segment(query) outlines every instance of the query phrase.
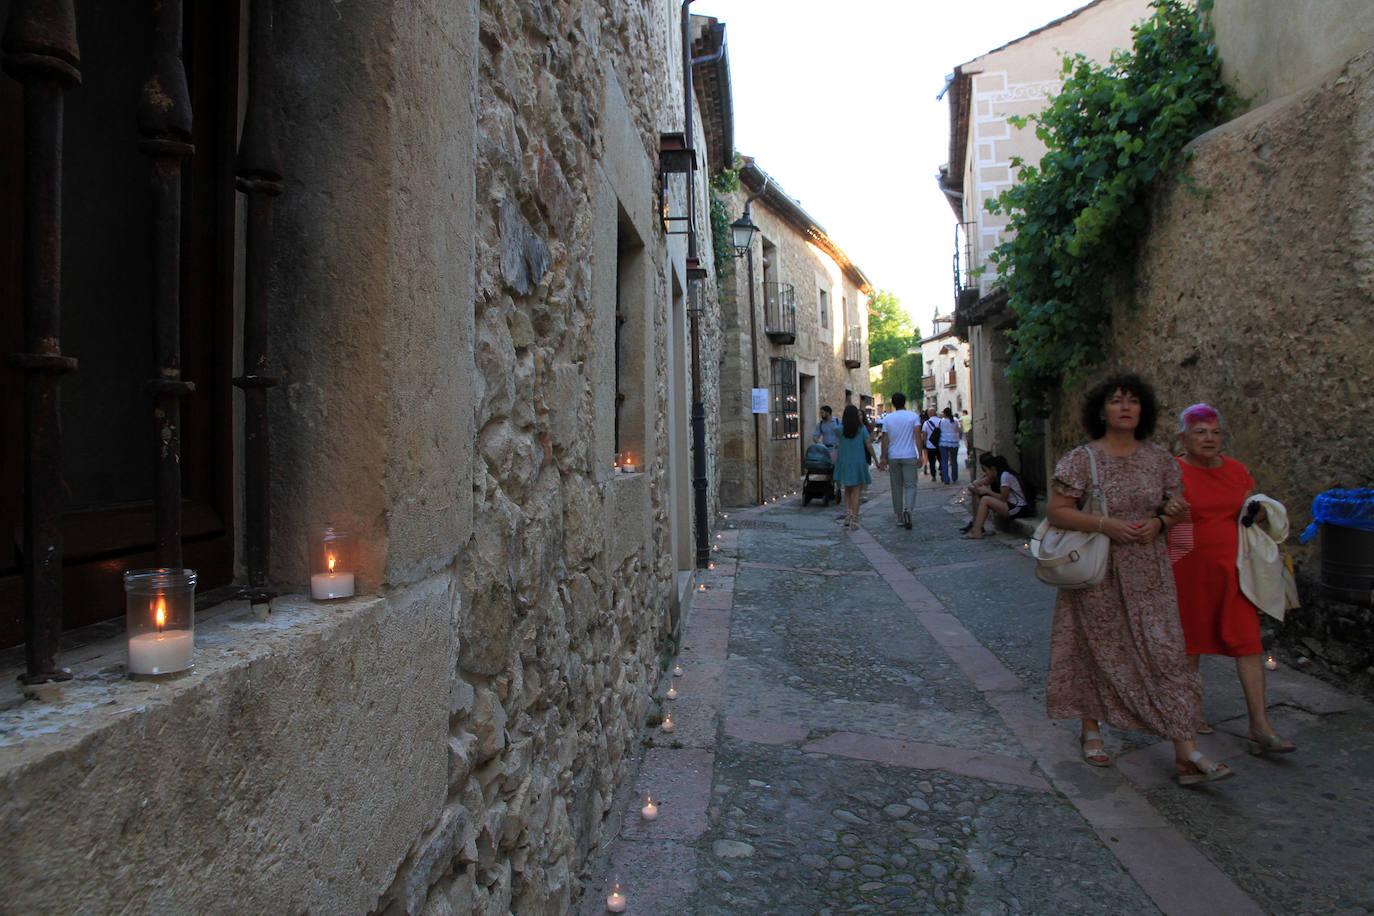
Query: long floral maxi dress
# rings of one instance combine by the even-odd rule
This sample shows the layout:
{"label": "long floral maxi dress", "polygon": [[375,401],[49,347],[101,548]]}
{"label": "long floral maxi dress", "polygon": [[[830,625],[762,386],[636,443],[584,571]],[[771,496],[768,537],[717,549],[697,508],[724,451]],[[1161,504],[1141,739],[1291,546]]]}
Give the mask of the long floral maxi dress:
{"label": "long floral maxi dress", "polygon": [[[1046,691],[1049,718],[1092,718],[1122,729],[1146,732],[1172,739],[1190,739],[1201,716],[1201,681],[1187,657],[1165,537],[1159,537],[1147,544],[1111,544],[1107,571],[1101,584],[1083,590],[1059,590],[1051,635],[1051,659]],[[1171,455],[1158,446],[1142,443],[1131,456],[1117,457],[1092,444],[1071,451],[1056,466],[1053,484],[1055,491],[1081,502],[1092,484],[1087,448],[1093,449],[1109,516],[1134,523],[1147,523],[1182,486],[1180,470]]]}

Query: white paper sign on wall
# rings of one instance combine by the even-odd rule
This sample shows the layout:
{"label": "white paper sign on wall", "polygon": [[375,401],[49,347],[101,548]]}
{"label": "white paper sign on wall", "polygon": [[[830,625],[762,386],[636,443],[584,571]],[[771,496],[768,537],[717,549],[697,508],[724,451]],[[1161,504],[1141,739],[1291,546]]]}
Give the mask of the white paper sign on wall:
{"label": "white paper sign on wall", "polygon": [[765,388],[752,388],[752,413],[757,414],[767,414],[769,411],[769,389]]}

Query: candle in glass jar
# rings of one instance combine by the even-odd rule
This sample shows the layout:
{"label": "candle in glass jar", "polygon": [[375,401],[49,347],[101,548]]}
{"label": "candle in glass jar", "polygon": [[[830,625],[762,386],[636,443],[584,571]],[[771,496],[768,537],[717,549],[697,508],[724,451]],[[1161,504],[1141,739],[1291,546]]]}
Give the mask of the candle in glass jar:
{"label": "candle in glass jar", "polygon": [[1278,666],[1278,663],[1274,655],[1271,653],[1266,656],[1265,667],[1269,670],[1277,670]]}
{"label": "candle in glass jar", "polygon": [[326,556],[327,571],[311,575],[311,598],[317,600],[325,600],[350,597],[354,595],[355,583],[354,574],[350,572],[336,571],[337,559],[332,553]]}
{"label": "candle in glass jar", "polygon": [[678,696],[678,692],[675,684],[670,683],[670,687],[666,690],[666,698],[669,700],[675,700]]}
{"label": "candle in glass jar", "polygon": [[627,900],[619,882],[613,886],[612,892],[608,896],[606,902],[607,911],[613,913],[620,913],[625,912],[627,905]]}
{"label": "candle in glass jar", "polygon": [[165,630],[167,615],[167,604],[164,596],[159,596],[150,608],[157,631],[133,636],[128,642],[128,671],[134,674],[155,675],[180,671],[190,667],[193,647],[193,632],[185,630]]}
{"label": "candle in glass jar", "polygon": [[646,796],[646,800],[644,805],[641,809],[641,815],[644,820],[653,820],[657,818],[658,814],[658,807],[653,801],[651,796]]}
{"label": "candle in glass jar", "polygon": [[683,669],[680,663],[674,665],[673,671],[673,675],[677,677],[683,676]]}
{"label": "candle in glass jar", "polygon": [[674,731],[675,727],[671,714],[667,714],[663,720],[660,727],[663,732],[670,733]]}

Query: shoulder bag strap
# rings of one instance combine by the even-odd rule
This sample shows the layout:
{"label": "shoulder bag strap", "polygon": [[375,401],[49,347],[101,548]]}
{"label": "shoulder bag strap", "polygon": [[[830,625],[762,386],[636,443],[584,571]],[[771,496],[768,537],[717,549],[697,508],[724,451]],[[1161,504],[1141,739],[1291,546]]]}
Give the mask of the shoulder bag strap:
{"label": "shoulder bag strap", "polygon": [[1105,517],[1109,517],[1109,512],[1105,495],[1101,485],[1095,456],[1090,446],[1083,446],[1089,459],[1092,485],[1099,513]]}

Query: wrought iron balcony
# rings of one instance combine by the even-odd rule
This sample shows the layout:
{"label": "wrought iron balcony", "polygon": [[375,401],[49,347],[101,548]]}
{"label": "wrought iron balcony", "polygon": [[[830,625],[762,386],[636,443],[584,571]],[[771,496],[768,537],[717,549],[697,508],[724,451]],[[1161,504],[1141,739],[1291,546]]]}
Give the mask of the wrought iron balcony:
{"label": "wrought iron balcony", "polygon": [[977,224],[973,222],[964,222],[955,225],[955,241],[953,257],[953,267],[955,302],[955,308],[968,307],[975,303],[981,295],[976,270],[971,232],[977,232]]}
{"label": "wrought iron balcony", "polygon": [[849,326],[844,345],[844,364],[849,369],[856,369],[861,367],[863,363],[863,349],[862,330],[860,326]]}
{"label": "wrought iron balcony", "polygon": [[777,344],[788,345],[794,344],[796,340],[796,315],[795,292],[792,284],[767,282],[763,284],[765,317],[765,331],[771,341]]}

